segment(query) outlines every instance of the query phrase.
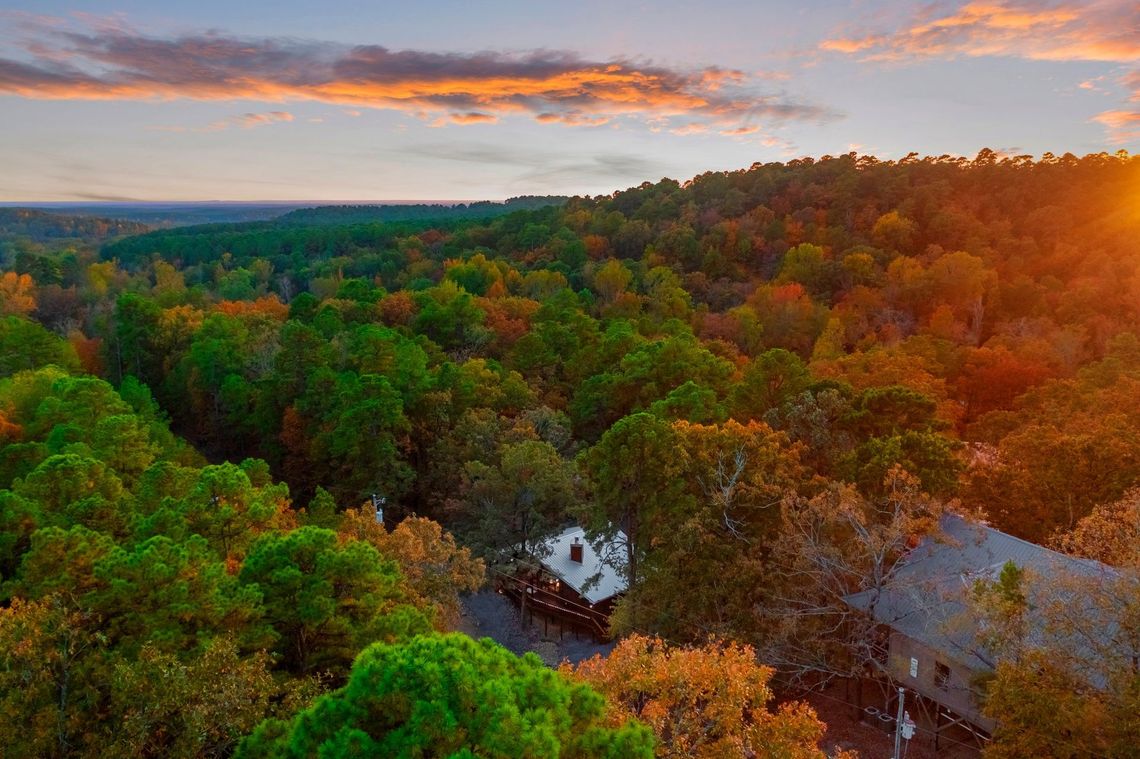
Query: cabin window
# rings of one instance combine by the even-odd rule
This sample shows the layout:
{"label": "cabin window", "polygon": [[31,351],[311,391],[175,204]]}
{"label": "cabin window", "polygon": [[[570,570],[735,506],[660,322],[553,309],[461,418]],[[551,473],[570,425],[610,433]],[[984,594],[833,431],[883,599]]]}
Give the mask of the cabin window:
{"label": "cabin window", "polygon": [[936,662],[935,666],[934,683],[936,687],[942,690],[947,690],[949,684],[951,673],[949,666],[941,662]]}
{"label": "cabin window", "polygon": [[870,647],[870,652],[873,659],[876,663],[885,668],[888,664],[889,642],[889,634],[887,630],[883,628],[878,628],[873,632]]}

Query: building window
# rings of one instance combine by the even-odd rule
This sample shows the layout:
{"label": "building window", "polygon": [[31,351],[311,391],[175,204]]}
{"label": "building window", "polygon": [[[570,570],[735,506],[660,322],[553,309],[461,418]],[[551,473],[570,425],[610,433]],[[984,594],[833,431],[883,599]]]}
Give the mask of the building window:
{"label": "building window", "polygon": [[934,683],[936,687],[942,690],[947,690],[951,675],[950,669],[947,665],[940,662],[936,662],[935,666]]}

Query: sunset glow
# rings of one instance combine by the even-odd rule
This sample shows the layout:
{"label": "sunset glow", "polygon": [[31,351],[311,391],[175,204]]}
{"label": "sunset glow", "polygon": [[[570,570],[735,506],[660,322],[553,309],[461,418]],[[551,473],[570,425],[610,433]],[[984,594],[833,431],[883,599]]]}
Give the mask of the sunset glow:
{"label": "sunset glow", "polygon": [[[194,12],[136,0],[109,11],[98,3],[52,1],[0,5],[0,101],[7,138],[0,149],[8,173],[0,200],[165,199],[346,199],[500,197],[525,193],[596,193],[662,176],[687,177],[705,170],[857,150],[890,159],[912,151],[972,155],[985,146],[1013,155],[1135,149],[1140,142],[1138,6],[1125,0],[1050,3],[1034,0],[919,5],[881,0],[844,9],[830,3],[692,4],[579,4],[573,12],[513,1],[485,8],[443,1],[425,4],[423,11],[346,1],[327,11],[343,21],[320,24],[270,4],[205,2]],[[560,146],[545,172],[536,174],[527,155]],[[435,149],[445,133],[448,150]]]}

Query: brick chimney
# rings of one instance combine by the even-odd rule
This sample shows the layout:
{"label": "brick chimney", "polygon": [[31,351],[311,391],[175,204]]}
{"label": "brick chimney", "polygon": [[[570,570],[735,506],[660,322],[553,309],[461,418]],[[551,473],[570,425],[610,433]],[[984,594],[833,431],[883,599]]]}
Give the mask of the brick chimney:
{"label": "brick chimney", "polygon": [[570,560],[577,563],[582,564],[583,562],[583,546],[578,537],[575,537],[570,547]]}

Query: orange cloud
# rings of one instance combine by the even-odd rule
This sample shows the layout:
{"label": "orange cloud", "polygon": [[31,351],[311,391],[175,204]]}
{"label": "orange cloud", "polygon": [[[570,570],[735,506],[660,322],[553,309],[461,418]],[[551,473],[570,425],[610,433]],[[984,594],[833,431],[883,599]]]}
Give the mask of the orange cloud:
{"label": "orange cloud", "polygon": [[[1049,61],[1094,61],[1129,65],[1140,61],[1140,4],[1132,0],[1098,0],[1082,3],[1071,0],[1053,5],[1036,0],[976,0],[951,11],[925,10],[892,32],[854,35],[824,40],[819,47],[825,51],[860,56],[860,60],[896,62],[916,59],[997,56]],[[1140,139],[1136,122],[1140,115],[1133,110],[1117,110],[1103,112],[1092,119],[1106,127],[1110,141],[1117,144]],[[1120,82],[1131,94],[1131,101],[1140,100],[1140,71],[1132,70]],[[1080,82],[1080,89],[1095,90],[1100,77]]]}
{"label": "orange cloud", "polygon": [[554,113],[548,112],[540,113],[535,116],[535,120],[541,123],[561,123],[570,126],[585,126],[592,127],[601,126],[610,122],[612,118],[605,116],[588,116],[582,113],[573,111],[565,113]]}
{"label": "orange cloud", "polygon": [[526,54],[475,53],[434,53],[411,50],[396,51],[373,45],[350,47],[324,43],[269,39],[251,40],[210,33],[172,38],[149,37],[121,27],[70,30],[44,25],[20,51],[0,51],[0,93],[40,99],[153,100],[183,99],[214,100],[246,99],[264,102],[319,101],[343,106],[350,115],[362,108],[397,109],[438,123],[441,118],[456,124],[489,123],[511,114],[530,115],[540,122],[592,127],[623,117],[645,120],[678,118],[729,129],[747,121],[824,120],[832,115],[825,109],[754,91],[759,78],[719,66],[689,71],[627,60],[591,61],[572,53],[540,50]]}
{"label": "orange cloud", "polygon": [[158,131],[177,132],[214,132],[221,131],[234,127],[249,129],[277,123],[294,121],[295,117],[291,113],[283,111],[272,111],[263,113],[247,113],[213,122],[205,126],[196,128],[180,126],[158,126],[150,128]]}
{"label": "orange cloud", "polygon": [[497,117],[490,114],[478,112],[469,112],[465,113],[454,113],[450,115],[450,119],[455,123],[460,124],[493,123],[498,121]]}
{"label": "orange cloud", "polygon": [[881,36],[868,36],[860,38],[852,38],[846,39],[842,38],[825,40],[820,43],[820,48],[826,51],[851,54],[860,52],[880,46],[885,42],[885,38]]}
{"label": "orange cloud", "polygon": [[960,6],[956,11],[940,14],[926,10],[894,32],[833,38],[819,43],[822,50],[847,54],[862,54],[865,60],[900,60],[922,58],[967,56],[1009,56],[1040,60],[1066,61],[1073,60],[1128,62],[1140,61],[1140,6],[1131,0],[1105,0],[1089,3],[1046,4],[1036,0],[978,1]]}
{"label": "orange cloud", "polygon": [[246,113],[234,119],[235,124],[243,128],[253,128],[281,122],[290,122],[294,120],[294,116],[291,113],[283,111],[273,111],[264,113]]}
{"label": "orange cloud", "polygon": [[1116,110],[1111,110],[1100,113],[1092,119],[1105,126],[1109,134],[1109,140],[1115,144],[1122,144],[1134,141],[1140,140],[1140,111]]}

